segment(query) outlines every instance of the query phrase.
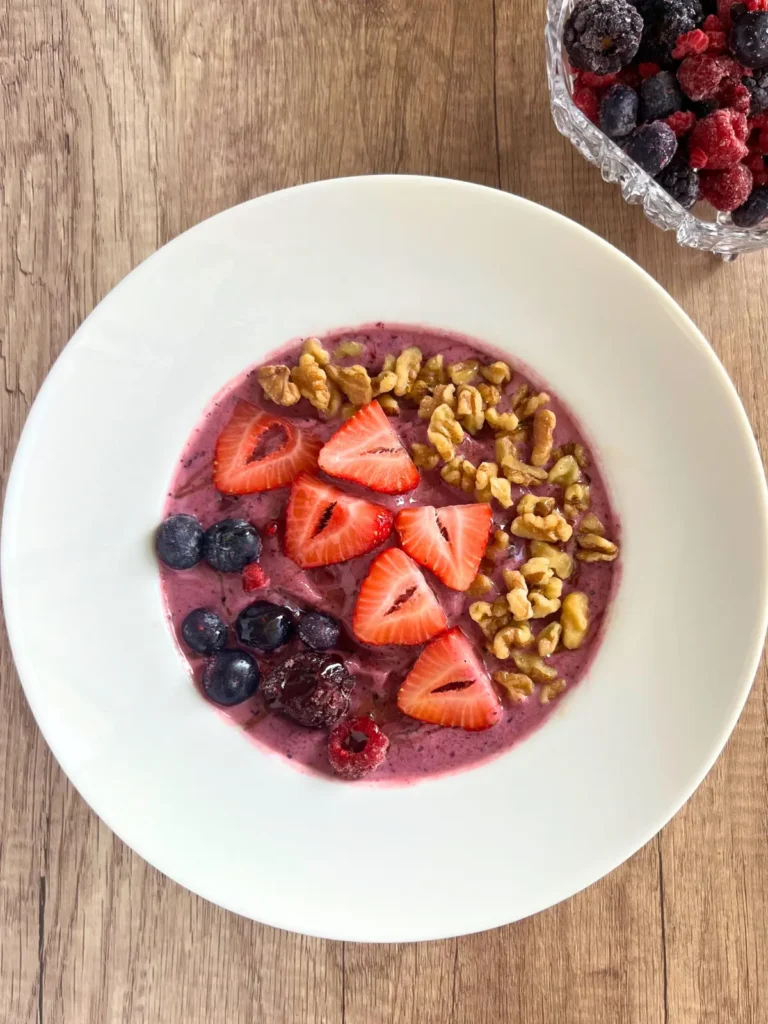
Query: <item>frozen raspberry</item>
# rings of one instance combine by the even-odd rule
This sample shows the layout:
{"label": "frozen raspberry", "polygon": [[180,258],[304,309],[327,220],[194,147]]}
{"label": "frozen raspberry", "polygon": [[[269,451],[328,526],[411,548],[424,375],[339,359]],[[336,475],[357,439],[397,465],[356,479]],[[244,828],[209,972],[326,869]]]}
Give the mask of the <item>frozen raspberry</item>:
{"label": "frozen raspberry", "polygon": [[751,97],[749,89],[743,84],[735,79],[728,78],[723,80],[718,90],[716,98],[719,104],[723,107],[731,109],[746,115],[750,112]]}
{"label": "frozen raspberry", "polygon": [[243,569],[242,573],[243,591],[249,592],[266,587],[269,583],[269,579],[261,566],[257,563],[251,563]]}
{"label": "frozen raspberry", "polygon": [[587,71],[581,71],[577,73],[580,85],[588,86],[595,89],[606,88],[615,83],[617,78],[616,74],[600,75]]}
{"label": "frozen raspberry", "polygon": [[743,0],[717,0],[717,13],[720,21],[726,30],[731,27],[731,8],[738,5],[743,5]]}
{"label": "frozen raspberry", "polygon": [[748,153],[746,141],[748,130],[746,117],[742,114],[731,110],[718,110],[696,123],[689,138],[689,163],[695,169],[723,170],[738,164]]}
{"label": "frozen raspberry", "polygon": [[671,128],[662,121],[657,121],[638,128],[624,145],[624,150],[644,171],[653,176],[657,175],[670,161],[674,155],[677,147],[677,141]]}
{"label": "frozen raspberry", "polygon": [[730,212],[745,203],[752,190],[753,182],[752,172],[743,164],[739,164],[726,170],[718,171],[703,171],[700,176],[701,194],[714,208],[722,212]]}
{"label": "frozen raspberry", "polygon": [[768,11],[768,0],[745,0],[745,5],[748,11],[752,12],[755,11]]}
{"label": "frozen raspberry", "polygon": [[683,97],[674,74],[668,71],[663,71],[658,74],[643,81],[640,90],[640,101],[639,118],[642,123],[650,122],[663,119],[682,108],[683,104]]}
{"label": "frozen raspberry", "polygon": [[628,86],[618,83],[610,87],[604,95],[600,105],[600,116],[599,125],[604,134],[613,139],[619,139],[627,136],[637,127],[638,97],[636,92]]}
{"label": "frozen raspberry", "polygon": [[331,732],[328,743],[328,755],[331,766],[337,775],[348,780],[358,780],[378,768],[385,759],[390,741],[369,716],[362,716],[341,721]]}
{"label": "frozen raspberry", "polygon": [[753,145],[753,150],[763,155],[768,155],[768,129],[763,128],[760,132]]}
{"label": "frozen raspberry", "polygon": [[672,51],[672,56],[678,59],[681,59],[686,56],[705,53],[709,47],[709,38],[706,32],[699,29],[695,29],[689,32],[681,34],[678,38],[675,47]]}
{"label": "frozen raspberry", "polygon": [[712,31],[707,33],[708,45],[706,52],[713,55],[724,54],[728,51],[728,34],[724,31]]}
{"label": "frozen raspberry", "polygon": [[641,76],[636,66],[629,66],[621,70],[617,75],[617,82],[628,86],[636,91],[639,89],[641,82]]}
{"label": "frozen raspberry", "polygon": [[692,100],[704,100],[714,96],[722,80],[726,75],[731,63],[726,58],[705,54],[686,57],[679,66],[677,73],[677,78],[683,92]]}
{"label": "frozen raspberry", "polygon": [[640,62],[637,67],[641,78],[646,79],[650,78],[657,74],[661,71],[661,66],[654,62]]}
{"label": "frozen raspberry", "polygon": [[348,711],[351,692],[355,684],[355,677],[350,675],[344,663],[337,654],[304,652],[293,656],[275,667],[263,681],[262,692],[266,706],[271,710],[280,712],[307,728],[320,728],[334,724]]}
{"label": "frozen raspberry", "polygon": [[656,181],[686,210],[691,208],[699,198],[700,191],[698,174],[688,166],[682,154],[678,151],[669,165],[656,176]]}
{"label": "frozen raspberry", "polygon": [[573,101],[576,106],[588,119],[594,123],[598,123],[599,119],[600,102],[596,91],[588,86],[576,85],[573,91]]}
{"label": "frozen raspberry", "polygon": [[713,32],[721,32],[725,31],[725,26],[722,20],[717,15],[711,14],[706,17],[702,26],[703,31],[708,33]]}
{"label": "frozen raspberry", "polygon": [[690,132],[696,122],[696,115],[691,111],[678,111],[664,119],[675,134],[676,138],[680,139]]}
{"label": "frozen raspberry", "polygon": [[642,10],[644,25],[643,36],[640,51],[640,58],[644,61],[653,61],[667,67],[672,59],[672,52],[680,36],[695,29],[703,21],[703,10],[699,0],[656,0],[651,4],[644,4]]}
{"label": "frozen raspberry", "polygon": [[758,187],[753,190],[747,200],[732,212],[732,223],[739,228],[751,228],[762,222],[768,215],[768,188]]}
{"label": "frozen raspberry", "polygon": [[768,65],[768,12],[761,10],[748,11],[733,21],[730,37],[730,47],[735,59],[752,68],[761,68]]}
{"label": "frozen raspberry", "polygon": [[643,26],[643,21],[637,10],[624,0],[578,0],[566,22],[563,35],[564,45],[572,65],[580,69],[602,75],[615,73],[631,62],[639,47]]}

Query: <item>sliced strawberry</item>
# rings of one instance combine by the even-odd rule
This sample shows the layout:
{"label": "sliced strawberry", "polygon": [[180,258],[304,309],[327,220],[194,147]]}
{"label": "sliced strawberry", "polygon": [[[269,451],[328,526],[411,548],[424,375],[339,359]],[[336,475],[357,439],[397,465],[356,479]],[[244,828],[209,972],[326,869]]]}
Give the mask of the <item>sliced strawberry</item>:
{"label": "sliced strawberry", "polygon": [[289,485],[300,472],[316,469],[318,452],[323,445],[312,433],[299,430],[292,422],[272,416],[243,400],[238,400],[230,419],[217,439],[214,464],[214,484],[219,491],[226,494],[244,494],[273,489]]}
{"label": "sliced strawberry", "polygon": [[330,475],[360,484],[378,492],[396,494],[412,490],[421,481],[419,472],[379,403],[375,401],[363,407],[338,429],[321,450],[319,458],[320,468]]}
{"label": "sliced strawberry", "polygon": [[394,515],[386,508],[347,494],[304,472],[295,480],[291,490],[287,511],[285,537],[285,553],[301,568],[310,568],[342,562],[366,553],[382,543],[390,535]]}
{"label": "sliced strawberry", "polygon": [[443,610],[418,567],[406,553],[397,548],[390,548],[376,558],[361,586],[353,618],[353,630],[358,639],[369,644],[380,645],[390,644],[413,645],[423,643],[444,630],[447,624]]}
{"label": "sliced strawberry", "polygon": [[429,569],[444,583],[455,590],[464,591],[469,587],[476,575],[487,546],[491,526],[492,508],[487,504],[465,504],[438,508],[430,506],[406,508],[397,513],[395,523],[403,548],[416,561]]}
{"label": "sliced strawberry", "polygon": [[435,639],[424,649],[398,692],[397,703],[401,711],[413,718],[436,725],[457,727],[472,731],[484,730],[497,724],[502,715],[501,704],[490,679],[472,644],[457,626]]}

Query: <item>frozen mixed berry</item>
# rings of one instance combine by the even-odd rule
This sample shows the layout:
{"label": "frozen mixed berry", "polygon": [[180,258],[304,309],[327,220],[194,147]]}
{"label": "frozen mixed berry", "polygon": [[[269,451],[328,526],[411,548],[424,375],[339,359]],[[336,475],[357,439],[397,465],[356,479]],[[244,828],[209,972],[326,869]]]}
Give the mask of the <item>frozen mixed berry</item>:
{"label": "frozen mixed berry", "polygon": [[638,128],[625,143],[624,150],[644,171],[653,176],[657,175],[672,159],[677,149],[677,140],[673,131],[668,125],[661,121],[657,121]]}
{"label": "frozen mixed berry", "polygon": [[689,99],[696,101],[712,99],[716,94],[723,79],[727,77],[740,77],[741,72],[736,62],[726,57],[705,54],[686,57],[677,69],[677,78],[682,90]]}
{"label": "frozen mixed berry", "polygon": [[680,36],[693,30],[702,22],[704,15],[700,0],[658,0],[647,6],[647,13],[643,13],[644,27],[640,52],[642,61],[652,61],[668,67],[672,60],[672,53]]}
{"label": "frozen mixed berry", "polygon": [[221,573],[232,573],[241,572],[245,566],[258,560],[262,547],[260,535],[253,525],[244,520],[232,518],[223,520],[213,525],[207,530],[203,539],[203,556],[210,566]]}
{"label": "frozen mixed berry", "polygon": [[650,78],[657,74],[662,70],[660,66],[654,62],[640,62],[637,66],[639,75],[642,80]]}
{"label": "frozen mixed berry", "polygon": [[299,618],[297,630],[299,638],[304,645],[312,650],[319,651],[330,650],[338,645],[341,633],[340,623],[330,615],[317,611],[309,611],[301,614]]}
{"label": "frozen mixed berry", "polygon": [[690,134],[688,142],[689,162],[694,169],[721,170],[732,167],[737,164],[747,155],[748,149],[745,141],[748,133],[747,119],[743,114],[729,110],[718,110],[696,123]]}
{"label": "frozen mixed berry", "polygon": [[361,716],[342,721],[331,732],[328,743],[328,755],[331,766],[336,774],[347,780],[358,780],[378,768],[385,759],[389,745],[389,740],[370,717]]}
{"label": "frozen mixed berry", "polygon": [[750,116],[755,116],[768,110],[768,72],[759,72],[753,77],[743,77],[742,82],[748,90],[750,94],[750,105],[749,112]]}
{"label": "frozen mixed berry", "polygon": [[688,55],[699,54],[707,52],[710,46],[710,42],[708,34],[700,29],[695,29],[681,35],[677,40],[675,47],[672,52],[672,56],[677,59],[681,59]]}
{"label": "frozen mixed berry", "polygon": [[271,671],[262,683],[262,692],[266,706],[271,710],[281,712],[298,723],[309,728],[322,728],[332,725],[345,715],[349,708],[350,696],[356,681],[337,654],[304,652],[287,659]]}
{"label": "frozen mixed berry", "polygon": [[637,52],[642,34],[643,21],[637,10],[625,0],[578,0],[566,22],[564,29],[564,45],[573,67],[602,75],[615,73],[630,62]]}
{"label": "frozen mixed berry", "polygon": [[246,592],[251,592],[268,586],[270,581],[265,571],[257,562],[246,565],[242,572],[243,590]]}
{"label": "frozen mixed berry", "polygon": [[656,75],[643,81],[640,88],[640,97],[639,118],[642,123],[650,122],[663,119],[683,108],[683,96],[675,76],[671,71],[661,71]]}
{"label": "frozen mixed berry", "polygon": [[181,570],[192,568],[200,562],[202,554],[204,530],[196,517],[185,514],[179,514],[167,518],[158,529],[155,540],[156,553],[161,561],[170,568]]}
{"label": "frozen mixed berry", "polygon": [[764,157],[759,153],[751,153],[745,159],[744,163],[751,170],[753,177],[753,183],[755,187],[762,187],[768,185],[768,168],[766,165]]}
{"label": "frozen mixed berry", "polygon": [[768,215],[768,187],[758,187],[753,190],[746,201],[732,212],[732,221],[735,226],[741,228],[751,228],[761,223]]}
{"label": "frozen mixed berry", "polygon": [[729,41],[731,51],[735,58],[749,68],[758,69],[768,65],[768,12],[757,10],[746,12],[734,20]]}
{"label": "frozen mixed berry", "polygon": [[260,670],[254,658],[244,651],[226,649],[217,652],[206,663],[202,678],[202,689],[210,701],[223,706],[231,706],[239,704],[253,696],[259,686]]}
{"label": "frozen mixed berry", "polygon": [[199,654],[212,654],[222,649],[226,646],[228,634],[228,626],[215,611],[205,608],[199,608],[190,612],[183,621],[181,631],[185,643],[194,651]]}
{"label": "frozen mixed berry", "polygon": [[574,86],[573,95],[573,101],[577,108],[593,123],[597,123],[599,119],[600,102],[598,96],[597,91],[591,87],[585,86],[578,83]]}
{"label": "frozen mixed berry", "polygon": [[587,71],[577,71],[578,80],[580,84],[596,89],[606,89],[617,81],[617,74],[600,75]]}
{"label": "frozen mixed berry", "polygon": [[697,202],[700,192],[698,173],[689,167],[682,153],[678,152],[670,163],[656,177],[657,182],[686,210],[691,208]]}
{"label": "frozen mixed berry", "polygon": [[628,86],[621,84],[617,84],[610,87],[604,95],[600,105],[600,118],[599,125],[601,129],[609,138],[616,139],[622,138],[630,134],[635,128],[637,124],[638,104],[638,97],[636,92]]}
{"label": "frozen mixed berry", "polygon": [[720,107],[731,109],[746,115],[750,112],[751,102],[750,90],[740,81],[730,78],[726,78],[722,82],[717,92],[717,101]]}
{"label": "frozen mixed berry", "polygon": [[241,611],[236,620],[235,629],[240,642],[246,646],[265,652],[271,652],[287,644],[295,633],[295,618],[290,608],[265,601],[256,601]]}
{"label": "frozen mixed berry", "polygon": [[663,120],[667,123],[679,140],[690,132],[696,122],[696,115],[691,111],[678,111]]}
{"label": "frozen mixed berry", "polygon": [[718,171],[703,171],[700,176],[701,194],[714,208],[722,212],[729,212],[733,211],[746,202],[752,190],[753,180],[751,171],[743,164],[739,164],[726,170]]}

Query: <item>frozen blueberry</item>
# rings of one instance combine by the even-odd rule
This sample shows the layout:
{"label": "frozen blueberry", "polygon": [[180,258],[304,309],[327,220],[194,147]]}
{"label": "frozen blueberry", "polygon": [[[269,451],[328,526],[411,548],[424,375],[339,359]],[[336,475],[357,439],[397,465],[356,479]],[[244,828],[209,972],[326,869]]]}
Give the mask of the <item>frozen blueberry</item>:
{"label": "frozen blueberry", "polygon": [[212,654],[226,646],[228,631],[226,623],[212,610],[205,608],[199,608],[190,612],[184,619],[181,630],[184,641],[192,650],[199,654]]}
{"label": "frozen blueberry", "polygon": [[251,697],[257,690],[260,679],[260,671],[257,663],[253,657],[247,653],[237,650],[226,649],[217,652],[207,661],[202,678],[202,689],[210,701],[223,706],[232,706],[241,703]]}
{"label": "frozen blueberry", "polygon": [[758,187],[753,190],[746,202],[732,212],[732,221],[735,226],[741,228],[749,228],[760,224],[768,215],[768,187]]}
{"label": "frozen blueberry", "polygon": [[625,0],[578,0],[566,22],[564,29],[564,44],[573,67],[603,75],[617,72],[630,63],[639,47],[643,26],[643,21],[637,10]]}
{"label": "frozen blueberry", "polygon": [[642,123],[650,122],[663,119],[683,108],[683,95],[679,87],[676,76],[668,71],[662,71],[657,74],[643,81],[640,87],[640,101],[639,118]]}
{"label": "frozen blueberry", "polygon": [[225,519],[211,526],[205,533],[203,540],[203,556],[210,566],[221,573],[234,573],[241,572],[245,566],[258,560],[262,546],[260,535],[253,525],[242,519]]}
{"label": "frozen blueberry", "polygon": [[166,519],[158,529],[155,542],[156,552],[161,561],[171,568],[179,570],[192,568],[201,561],[204,532],[202,526],[195,516],[184,514],[177,514]]}
{"label": "frozen blueberry", "polygon": [[755,116],[768,110],[768,72],[762,72],[757,74],[754,78],[748,77],[742,78],[742,83],[750,90],[750,115]]}
{"label": "frozen blueberry", "polygon": [[659,121],[640,127],[636,130],[625,144],[624,149],[628,156],[650,175],[655,176],[672,160],[677,148],[677,140],[671,128],[663,122]]}
{"label": "frozen blueberry", "polygon": [[696,28],[703,20],[703,9],[700,0],[639,0],[635,4],[642,16],[644,26],[639,53],[640,60],[656,63],[663,66],[674,63],[671,55],[679,36]]}
{"label": "frozen blueberry", "polygon": [[735,58],[749,68],[761,68],[768,65],[768,12],[759,10],[745,12],[734,21],[730,36],[730,48]]}
{"label": "frozen blueberry", "polygon": [[673,159],[656,177],[657,182],[685,209],[690,209],[698,200],[700,193],[700,186],[698,173],[689,166],[679,150]]}
{"label": "frozen blueberry", "polygon": [[336,654],[303,652],[287,660],[277,667],[263,680],[262,692],[266,706],[272,710],[281,712],[303,726],[311,728],[320,728],[332,725],[348,712],[351,694],[356,679],[350,675],[343,661]]}
{"label": "frozen blueberry", "polygon": [[295,631],[295,621],[293,613],[289,608],[261,600],[249,605],[238,615],[235,626],[238,637],[244,645],[258,649],[264,652],[271,652],[288,643]]}
{"label": "frozen blueberry", "polygon": [[638,95],[631,87],[619,83],[610,87],[605,94],[600,105],[600,118],[599,125],[601,129],[609,138],[616,139],[629,135],[636,128],[638,109]]}
{"label": "frozen blueberry", "polygon": [[302,614],[299,619],[298,626],[298,636],[305,646],[316,651],[323,651],[331,649],[338,645],[341,629],[339,622],[331,616],[317,611],[310,611]]}

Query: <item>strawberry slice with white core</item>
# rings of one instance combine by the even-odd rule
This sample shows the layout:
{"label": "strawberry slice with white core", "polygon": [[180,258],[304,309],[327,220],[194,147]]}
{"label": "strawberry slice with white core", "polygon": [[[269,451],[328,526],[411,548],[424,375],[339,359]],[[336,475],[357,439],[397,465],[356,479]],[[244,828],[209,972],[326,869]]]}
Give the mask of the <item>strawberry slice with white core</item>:
{"label": "strawberry slice with white core", "polygon": [[343,562],[366,553],[382,543],[390,535],[394,515],[384,507],[344,493],[331,485],[305,473],[297,478],[292,487],[286,515],[285,552],[301,568],[311,568]]}
{"label": "strawberry slice with white core", "polygon": [[489,504],[465,504],[438,508],[430,506],[414,507],[401,510],[394,520],[404,550],[420,564],[429,569],[447,586],[459,591],[465,591],[476,576],[487,545],[491,527],[492,512]]}
{"label": "strawberry slice with white core", "polygon": [[359,410],[330,438],[320,452],[319,461],[320,468],[330,475],[359,484],[381,493],[398,494],[414,489],[420,481],[419,472],[379,403],[374,401]]}
{"label": "strawberry slice with white core", "polygon": [[437,638],[423,650],[398,692],[397,703],[402,712],[421,721],[442,726],[461,728],[470,731],[480,731],[496,725],[502,717],[502,709],[491,680],[471,643],[457,626]]}
{"label": "strawberry slice with white core", "polygon": [[289,485],[300,472],[315,469],[322,444],[312,433],[298,429],[294,423],[271,415],[243,400],[237,400],[230,419],[219,436],[216,445],[214,464],[214,484],[221,493],[236,495],[265,491]]}
{"label": "strawberry slice with white core", "polygon": [[396,644],[401,645],[415,645],[425,642],[446,629],[447,623],[444,612],[417,565],[405,552],[397,548],[391,548],[377,556],[361,586],[353,618],[353,630],[358,639],[366,643],[376,645]]}

